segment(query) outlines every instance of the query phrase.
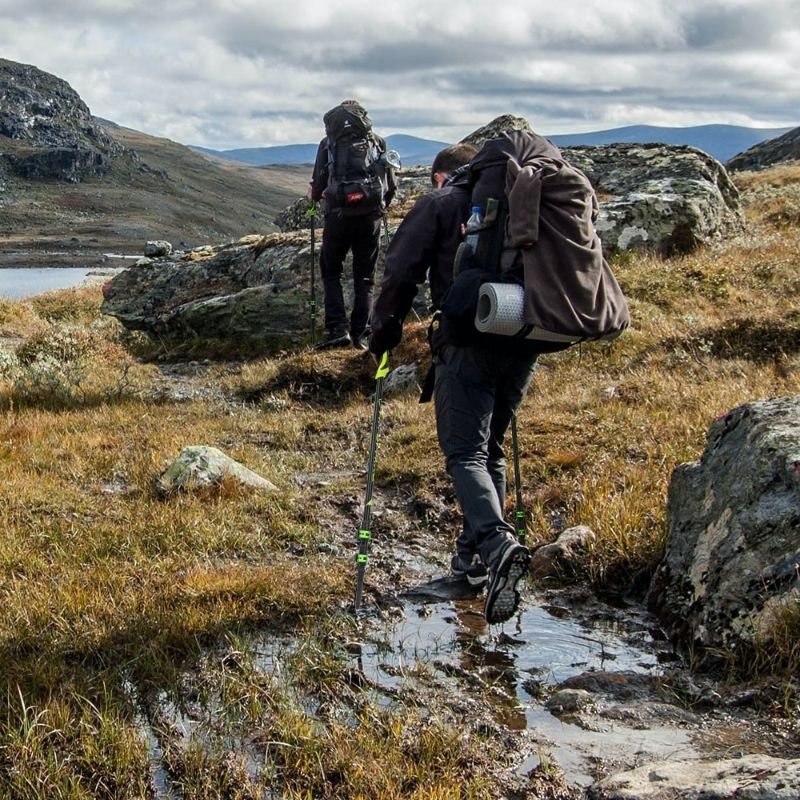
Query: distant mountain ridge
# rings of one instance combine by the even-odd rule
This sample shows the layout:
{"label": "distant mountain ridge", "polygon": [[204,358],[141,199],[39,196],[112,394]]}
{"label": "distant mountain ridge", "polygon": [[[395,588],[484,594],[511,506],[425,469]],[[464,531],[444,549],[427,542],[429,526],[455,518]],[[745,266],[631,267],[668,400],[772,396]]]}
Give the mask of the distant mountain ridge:
{"label": "distant mountain ridge", "polygon": [[[686,127],[665,127],[645,125],[636,125],[585,133],[552,135],[547,137],[560,148],[584,145],[595,146],[617,143],[654,143],[692,146],[703,150],[718,160],[724,162],[758,144],[787,133],[793,128],[753,128],[721,124]],[[194,150],[218,157],[259,166],[294,164],[313,164],[318,143],[309,143],[267,147],[243,148],[222,151],[193,146]],[[404,166],[429,165],[438,151],[449,143],[402,134],[393,134],[386,137],[388,147],[397,150]]]}

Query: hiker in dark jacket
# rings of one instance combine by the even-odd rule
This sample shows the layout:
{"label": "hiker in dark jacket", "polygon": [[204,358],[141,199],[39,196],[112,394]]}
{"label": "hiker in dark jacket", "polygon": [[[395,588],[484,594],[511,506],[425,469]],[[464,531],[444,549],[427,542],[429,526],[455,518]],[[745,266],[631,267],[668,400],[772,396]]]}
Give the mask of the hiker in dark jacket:
{"label": "hiker in dark jacket", "polygon": [[[396,190],[393,169],[383,168],[384,190],[382,202],[363,213],[352,213],[326,202],[320,261],[320,270],[323,286],[326,336],[318,347],[323,348],[353,345],[364,349],[374,285],[374,274],[379,251],[381,225],[386,206],[391,202]],[[331,175],[328,141],[327,135],[319,144],[307,197],[314,202],[323,200]],[[348,324],[342,285],[343,265],[348,251],[352,251],[353,291],[353,305]],[[339,105],[353,109],[367,120],[367,113],[356,100],[345,100]],[[386,153],[385,141],[370,130],[370,136],[378,153]]]}
{"label": "hiker in dark jacket", "polygon": [[[520,600],[516,585],[527,570],[531,553],[517,542],[513,527],[504,520],[506,465],[502,444],[506,431],[530,384],[537,355],[494,344],[459,345],[450,341],[439,325],[439,317],[434,313],[431,334],[435,374],[434,395],[438,439],[463,514],[463,528],[457,538],[450,571],[476,587],[487,586],[485,614],[488,623],[507,621],[514,613]],[[376,357],[396,346],[402,337],[403,320],[411,308],[418,287],[428,276],[434,309],[453,280],[453,262],[471,208],[468,163],[477,150],[470,145],[459,144],[439,152],[430,171],[435,190],[416,202],[398,229],[388,249],[383,280],[373,310],[369,349]]]}

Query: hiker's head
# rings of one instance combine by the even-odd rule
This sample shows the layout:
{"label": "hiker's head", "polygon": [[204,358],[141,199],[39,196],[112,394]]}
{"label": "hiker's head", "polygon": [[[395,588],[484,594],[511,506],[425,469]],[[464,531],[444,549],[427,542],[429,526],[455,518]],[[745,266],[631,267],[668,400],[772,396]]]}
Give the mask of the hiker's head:
{"label": "hiker's head", "polygon": [[431,183],[436,188],[440,188],[451,174],[460,167],[468,163],[479,150],[473,145],[468,143],[459,143],[443,149],[435,157],[431,167]]}

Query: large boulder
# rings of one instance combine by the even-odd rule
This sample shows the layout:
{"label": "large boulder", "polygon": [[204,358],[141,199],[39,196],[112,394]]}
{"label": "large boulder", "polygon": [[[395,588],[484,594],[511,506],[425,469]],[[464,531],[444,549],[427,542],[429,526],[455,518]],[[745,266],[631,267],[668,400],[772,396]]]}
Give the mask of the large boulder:
{"label": "large boulder", "polygon": [[596,227],[607,252],[647,249],[666,255],[686,253],[701,245],[709,243],[741,228],[742,218],[738,191],[722,164],[701,150],[688,146],[653,144],[617,144],[598,147],[574,147],[563,150],[566,157],[588,176],[600,198]]}
{"label": "large boulder", "polygon": [[93,119],[87,106],[67,82],[33,66],[0,59],[0,140],[3,144],[0,160],[14,173],[25,179],[44,178],[75,182],[89,176],[103,175],[108,171],[114,158],[123,153],[124,148]]}
{"label": "large boulder", "polygon": [[[561,148],[563,156],[587,175],[599,197],[599,212],[596,226],[606,252],[646,249],[667,255],[689,252],[701,244],[708,243],[741,227],[742,221],[738,191],[722,164],[701,150],[688,146],[623,143],[596,147],[588,146]],[[520,130],[533,131],[528,122],[522,117],[504,114],[461,140],[478,146],[506,131]]]}
{"label": "large boulder", "polygon": [[678,642],[727,649],[750,645],[759,637],[768,636],[775,611],[800,600],[800,396],[762,400],[737,407],[712,423],[708,431],[706,447],[699,461],[681,465],[673,472],[668,495],[669,535],[666,552],[651,585],[648,602]]}
{"label": "large boulder", "polygon": [[147,259],[119,273],[104,286],[103,313],[116,317],[127,328],[166,338],[222,340],[250,343],[260,342],[281,345],[300,341],[309,330],[310,237],[299,234],[274,234],[268,237],[254,236],[216,247],[208,246],[187,252],[178,251],[157,259]]}

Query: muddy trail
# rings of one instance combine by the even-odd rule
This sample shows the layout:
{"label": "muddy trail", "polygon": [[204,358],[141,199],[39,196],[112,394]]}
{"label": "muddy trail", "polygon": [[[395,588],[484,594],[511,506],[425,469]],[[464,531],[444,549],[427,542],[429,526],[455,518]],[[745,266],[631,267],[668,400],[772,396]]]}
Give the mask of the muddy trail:
{"label": "muddy trail", "polygon": [[[640,596],[601,597],[585,584],[543,585],[525,580],[521,605],[514,617],[503,625],[487,626],[483,616],[483,595],[448,577],[449,548],[435,524],[427,531],[424,519],[456,523],[449,499],[433,495],[421,510],[419,497],[401,487],[375,489],[373,543],[366,574],[363,607],[356,616],[349,601],[335,613],[349,620],[330,635],[345,661],[342,667],[352,694],[334,699],[309,696],[302,701],[312,715],[331,702],[350,708],[365,696],[383,708],[416,707],[470,731],[495,736],[504,743],[507,759],[495,767],[499,797],[584,798],[594,783],[609,775],[659,761],[699,762],[755,754],[800,757],[800,733],[780,712],[780,700],[763,687],[730,685],[691,671],[673,649],[655,617],[647,611]],[[152,743],[153,781],[161,797],[175,797],[168,778],[169,755],[213,738],[218,718],[225,715],[223,693],[208,692],[208,678],[196,670],[185,675],[186,695],[179,704],[165,697],[142,700],[142,727]],[[354,561],[366,473],[363,466],[321,463],[318,470],[294,478],[314,504],[326,541],[323,552],[341,559],[356,580]],[[299,638],[265,632],[207,655],[217,670],[247,651],[250,668],[271,680],[308,645]],[[231,402],[204,379],[204,364],[162,366],[161,399]],[[232,752],[245,753],[253,774],[263,760],[256,737],[242,734],[227,741]],[[345,479],[358,489],[338,494],[328,489]],[[543,780],[549,785],[538,795],[532,787]]]}

